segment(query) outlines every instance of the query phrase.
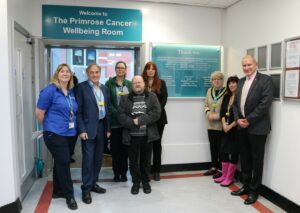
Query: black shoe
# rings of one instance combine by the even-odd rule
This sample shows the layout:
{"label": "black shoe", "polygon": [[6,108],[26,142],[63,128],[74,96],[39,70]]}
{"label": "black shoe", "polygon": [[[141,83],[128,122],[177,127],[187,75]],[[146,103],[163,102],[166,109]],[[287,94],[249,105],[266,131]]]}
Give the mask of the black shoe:
{"label": "black shoe", "polygon": [[139,193],[140,183],[133,183],[133,185],[131,189],[131,194],[135,195]]}
{"label": "black shoe", "polygon": [[249,194],[249,189],[247,187],[243,186],[243,187],[236,191],[233,191],[232,190],[231,195],[235,196],[239,196],[247,194]]}
{"label": "black shoe", "polygon": [[60,191],[56,193],[53,192],[52,194],[52,198],[54,199],[61,198],[65,198],[65,196],[62,191]]}
{"label": "black shoe", "polygon": [[88,193],[82,193],[82,201],[87,204],[93,203],[92,202],[92,200],[90,192],[86,192]]}
{"label": "black shoe", "polygon": [[156,181],[160,181],[160,173],[154,173],[153,175],[153,179]]}
{"label": "black shoe", "polygon": [[68,208],[72,210],[76,210],[78,207],[76,202],[74,198],[68,198],[70,199],[66,199],[66,201]]}
{"label": "black shoe", "polygon": [[119,175],[115,175],[113,179],[114,182],[120,182],[120,176]]}
{"label": "black shoe", "polygon": [[151,187],[149,183],[147,182],[145,183],[143,183],[143,190],[145,194],[147,194],[151,193],[152,189],[151,191]]}
{"label": "black shoe", "polygon": [[120,181],[123,182],[127,182],[127,180],[128,180],[126,175],[121,175]]}
{"label": "black shoe", "polygon": [[249,205],[255,203],[256,202],[258,198],[258,194],[253,192],[250,192],[249,196],[248,197],[244,202],[245,205]]}
{"label": "black shoe", "polygon": [[95,185],[91,190],[93,192],[102,194],[106,193],[106,189],[103,188],[96,184]]}

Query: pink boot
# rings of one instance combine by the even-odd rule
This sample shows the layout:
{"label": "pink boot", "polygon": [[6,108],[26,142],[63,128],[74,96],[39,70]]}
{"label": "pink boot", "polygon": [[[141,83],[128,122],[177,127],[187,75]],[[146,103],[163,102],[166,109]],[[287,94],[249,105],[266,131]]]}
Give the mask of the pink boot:
{"label": "pink boot", "polygon": [[226,187],[232,184],[233,183],[233,179],[237,168],[237,164],[235,164],[229,163],[227,174],[226,178],[221,182],[221,186]]}
{"label": "pink boot", "polygon": [[218,178],[214,179],[215,184],[216,183],[221,183],[224,179],[225,181],[225,179],[227,175],[229,164],[228,162],[222,162],[222,176]]}

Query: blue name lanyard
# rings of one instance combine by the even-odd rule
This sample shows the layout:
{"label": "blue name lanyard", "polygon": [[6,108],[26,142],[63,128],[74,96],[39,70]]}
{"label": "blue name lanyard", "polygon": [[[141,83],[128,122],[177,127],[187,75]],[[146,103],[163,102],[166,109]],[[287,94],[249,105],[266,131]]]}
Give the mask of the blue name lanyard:
{"label": "blue name lanyard", "polygon": [[74,116],[73,107],[73,105],[70,95],[66,95],[68,96],[65,96],[65,98],[68,104],[70,111],[70,121],[72,121]]}
{"label": "blue name lanyard", "polygon": [[93,92],[95,96],[98,103],[98,106],[102,107],[104,107],[99,104],[102,102],[102,98],[100,86],[99,89],[100,97],[99,97],[95,88],[93,87],[95,86],[92,86]]}
{"label": "blue name lanyard", "polygon": [[[96,99],[99,111],[99,119],[101,119],[105,117],[104,106],[104,101],[102,102],[102,96],[103,96],[100,86],[99,87],[99,92],[100,97],[98,96],[97,91],[94,86],[92,82],[89,81],[89,84],[92,88],[94,95]],[[103,98],[104,100],[104,96]]]}

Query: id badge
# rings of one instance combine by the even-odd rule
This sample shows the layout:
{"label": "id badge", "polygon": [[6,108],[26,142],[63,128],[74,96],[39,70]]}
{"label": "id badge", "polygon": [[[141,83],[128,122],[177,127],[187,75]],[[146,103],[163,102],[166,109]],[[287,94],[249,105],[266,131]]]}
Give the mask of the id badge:
{"label": "id badge", "polygon": [[71,129],[75,127],[75,123],[74,122],[70,122],[69,125],[69,129]]}
{"label": "id badge", "polygon": [[104,116],[104,112],[105,111],[101,110],[99,112],[99,117],[101,120]]}

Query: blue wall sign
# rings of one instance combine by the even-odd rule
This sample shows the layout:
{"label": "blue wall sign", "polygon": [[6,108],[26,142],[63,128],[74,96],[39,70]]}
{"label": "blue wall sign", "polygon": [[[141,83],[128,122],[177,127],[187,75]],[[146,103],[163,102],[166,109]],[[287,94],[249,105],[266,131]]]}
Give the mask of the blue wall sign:
{"label": "blue wall sign", "polygon": [[121,41],[142,42],[142,14],[141,10],[129,9],[101,8],[95,7],[64,6],[53,5],[42,5],[42,37],[50,39],[63,39],[86,40],[100,40]]}
{"label": "blue wall sign", "polygon": [[169,97],[205,97],[208,89],[211,85],[210,78],[211,73],[221,69],[221,46],[186,45],[178,44],[152,44],[152,60],[157,64],[159,76],[166,81]]}

